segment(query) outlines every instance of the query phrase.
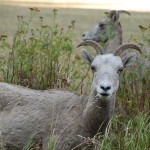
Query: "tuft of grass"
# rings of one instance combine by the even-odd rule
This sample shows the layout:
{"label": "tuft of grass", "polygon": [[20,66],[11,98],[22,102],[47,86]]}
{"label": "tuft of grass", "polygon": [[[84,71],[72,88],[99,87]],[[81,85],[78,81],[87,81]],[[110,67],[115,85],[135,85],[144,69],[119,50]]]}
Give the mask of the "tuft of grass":
{"label": "tuft of grass", "polygon": [[48,144],[48,150],[56,150],[56,142],[54,138],[53,137],[49,137]]}
{"label": "tuft of grass", "polygon": [[150,144],[150,136],[149,138],[150,132],[150,127],[149,116],[144,113],[139,113],[139,114],[133,117],[124,116],[120,116],[118,115],[114,116],[110,124],[109,129],[109,131],[108,129],[103,137],[102,136],[100,141],[99,148],[101,150],[129,150],[133,149],[140,150],[146,150],[149,148]]}
{"label": "tuft of grass", "polygon": [[0,40],[0,48],[4,51],[9,52],[7,57],[0,57],[1,66],[1,70],[3,77],[4,82],[12,83],[17,84],[36,89],[62,88],[66,88],[70,87],[70,82],[74,83],[76,79],[75,75],[79,73],[73,70],[75,66],[73,61],[79,60],[72,55],[73,47],[72,40],[74,36],[73,30],[75,21],[72,21],[70,26],[66,29],[59,27],[56,21],[57,11],[55,8],[52,12],[51,22],[49,24],[44,22],[44,18],[40,16],[38,21],[35,19],[36,15],[40,10],[36,8],[30,8],[30,15],[28,19],[26,19],[22,16],[18,16],[18,26],[14,38],[12,46],[7,40],[7,36],[1,35]]}

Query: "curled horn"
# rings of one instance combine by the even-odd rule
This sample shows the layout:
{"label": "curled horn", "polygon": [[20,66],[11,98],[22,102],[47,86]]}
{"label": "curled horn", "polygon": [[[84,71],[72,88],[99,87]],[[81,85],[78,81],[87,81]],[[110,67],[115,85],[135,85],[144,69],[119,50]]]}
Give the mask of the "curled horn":
{"label": "curled horn", "polygon": [[117,18],[119,18],[119,14],[122,13],[128,14],[130,17],[130,13],[129,12],[124,10],[120,10],[116,11],[117,10],[113,10],[109,12],[105,12],[105,13],[108,18],[112,18],[112,15],[116,14]]}
{"label": "curled horn", "polygon": [[119,12],[115,10],[112,10],[110,13],[110,17],[111,19],[113,15],[116,15],[116,18],[119,18]]}
{"label": "curled horn", "polygon": [[79,43],[77,47],[84,46],[88,46],[88,45],[93,47],[97,52],[97,54],[104,54],[104,50],[103,49],[100,45],[100,44],[94,41],[90,40],[85,40],[87,41],[84,41],[80,43]]}
{"label": "curled horn", "polygon": [[134,49],[140,52],[141,53],[143,52],[141,50],[137,45],[133,44],[124,44],[122,45],[118,48],[114,54],[115,55],[117,56],[124,52],[124,51],[129,49],[130,48]]}
{"label": "curled horn", "polygon": [[115,10],[113,10],[109,12],[105,12],[105,13],[108,18],[113,18],[111,17],[115,14],[117,17],[118,19],[119,17],[119,12]]}
{"label": "curled horn", "polygon": [[130,13],[128,11],[122,10],[118,10],[119,13],[124,13],[129,15],[130,17]]}

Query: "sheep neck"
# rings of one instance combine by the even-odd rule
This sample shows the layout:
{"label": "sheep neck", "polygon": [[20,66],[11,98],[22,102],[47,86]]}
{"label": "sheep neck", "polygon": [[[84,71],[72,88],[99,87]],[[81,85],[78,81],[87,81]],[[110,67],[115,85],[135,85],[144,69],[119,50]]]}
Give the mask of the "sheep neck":
{"label": "sheep neck", "polygon": [[122,31],[120,23],[117,28],[114,32],[114,37],[107,40],[107,41],[104,46],[104,48],[107,52],[108,53],[114,53],[118,47],[122,44]]}
{"label": "sheep neck", "polygon": [[115,94],[113,95],[108,99],[104,98],[100,98],[96,96],[96,92],[93,90],[89,96],[87,104],[85,109],[83,113],[83,120],[84,131],[85,129],[87,134],[88,132],[88,135],[86,136],[92,137],[98,133],[104,133],[109,121],[110,121],[113,112],[115,107]]}

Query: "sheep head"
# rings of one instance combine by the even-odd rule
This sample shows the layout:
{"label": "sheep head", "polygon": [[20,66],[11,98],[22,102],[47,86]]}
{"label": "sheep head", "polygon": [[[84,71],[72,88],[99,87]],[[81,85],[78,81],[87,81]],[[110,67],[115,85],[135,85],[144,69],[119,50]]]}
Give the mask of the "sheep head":
{"label": "sheep head", "polygon": [[104,18],[94,27],[87,31],[83,33],[82,38],[84,41],[87,40],[93,40],[93,41],[106,43],[109,39],[111,39],[116,35],[114,34],[119,34],[115,32],[119,32],[122,36],[122,31],[120,22],[119,21],[119,15],[120,13],[124,13],[130,15],[130,13],[126,11],[122,10],[117,10],[119,11],[113,10],[110,12],[106,12],[105,15],[106,13],[106,18]]}
{"label": "sheep head", "polygon": [[118,90],[119,82],[119,76],[121,72],[122,72],[124,68],[132,64],[136,59],[136,53],[131,53],[133,52],[127,53],[126,52],[126,56],[122,57],[121,58],[121,53],[122,53],[126,50],[131,49],[129,48],[139,51],[141,54],[141,50],[137,45],[131,44],[126,44],[122,45],[118,48],[114,54],[106,54],[98,43],[95,42],[90,40],[89,40],[82,42],[76,47],[89,45],[91,46],[95,49],[97,53],[96,57],[92,56],[87,50],[83,50],[82,53],[82,57],[85,62],[91,66],[91,69],[93,73],[93,80],[92,87],[96,93],[96,95],[100,95],[98,96],[107,98],[113,95]]}

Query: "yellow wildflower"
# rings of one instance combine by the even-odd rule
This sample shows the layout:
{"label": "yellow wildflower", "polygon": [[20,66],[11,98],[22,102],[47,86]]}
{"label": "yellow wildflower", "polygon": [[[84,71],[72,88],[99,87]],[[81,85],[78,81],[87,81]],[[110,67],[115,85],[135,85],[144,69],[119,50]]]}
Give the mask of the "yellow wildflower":
{"label": "yellow wildflower", "polygon": [[28,8],[32,11],[39,12],[41,10],[36,7],[31,7],[33,8]]}
{"label": "yellow wildflower", "polygon": [[0,40],[8,38],[7,37],[7,35],[6,34],[2,34],[0,37]]}

